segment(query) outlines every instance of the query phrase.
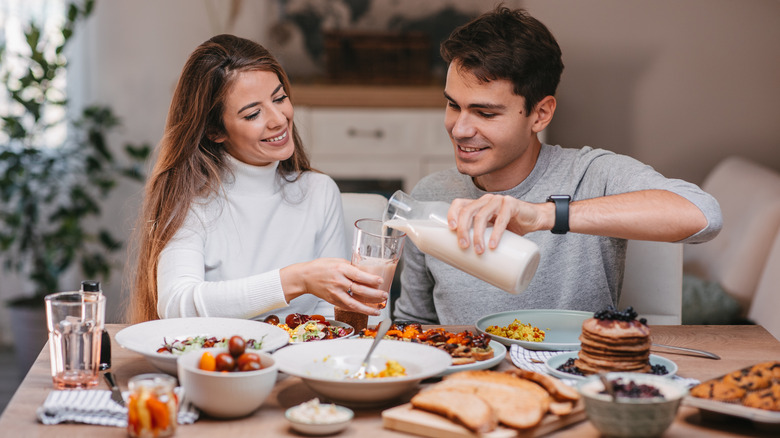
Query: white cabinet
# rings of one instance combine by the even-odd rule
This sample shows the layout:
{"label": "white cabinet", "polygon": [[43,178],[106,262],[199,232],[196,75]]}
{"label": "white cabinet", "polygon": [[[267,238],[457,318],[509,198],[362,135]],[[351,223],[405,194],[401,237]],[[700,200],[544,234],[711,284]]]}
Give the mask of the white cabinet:
{"label": "white cabinet", "polygon": [[339,108],[296,106],[295,122],[315,168],[337,179],[402,179],[404,191],[410,191],[421,178],[429,173],[454,166],[452,147],[444,126],[444,108]]}

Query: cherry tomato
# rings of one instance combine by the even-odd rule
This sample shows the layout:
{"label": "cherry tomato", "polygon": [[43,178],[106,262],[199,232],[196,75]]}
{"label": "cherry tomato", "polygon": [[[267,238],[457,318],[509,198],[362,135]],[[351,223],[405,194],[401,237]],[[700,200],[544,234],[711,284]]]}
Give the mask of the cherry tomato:
{"label": "cherry tomato", "polygon": [[235,368],[236,362],[234,358],[228,353],[221,353],[217,355],[215,360],[216,364],[216,371],[233,371]]}
{"label": "cherry tomato", "polygon": [[258,354],[250,352],[245,352],[237,358],[237,364],[239,367],[244,363],[252,361],[258,362],[262,362]]}
{"label": "cherry tomato", "polygon": [[245,372],[246,371],[254,371],[261,370],[263,365],[259,362],[251,361],[248,362],[243,363],[245,364],[239,366],[239,371]]}
{"label": "cherry tomato", "polygon": [[199,368],[206,371],[216,371],[216,362],[214,356],[208,352],[204,352],[199,362]]}
{"label": "cherry tomato", "polygon": [[278,325],[280,321],[279,317],[276,315],[268,315],[264,320],[266,323],[274,325]]}
{"label": "cherry tomato", "polygon": [[237,358],[243,354],[245,350],[246,346],[246,342],[241,336],[235,335],[230,338],[228,344],[228,349],[231,355],[235,358]]}
{"label": "cherry tomato", "polygon": [[307,321],[307,316],[297,313],[293,313],[286,316],[285,322],[289,328],[294,329],[299,325]]}
{"label": "cherry tomato", "polygon": [[316,320],[323,323],[326,322],[326,318],[324,316],[315,314],[316,315],[311,315],[309,316],[309,320]]}

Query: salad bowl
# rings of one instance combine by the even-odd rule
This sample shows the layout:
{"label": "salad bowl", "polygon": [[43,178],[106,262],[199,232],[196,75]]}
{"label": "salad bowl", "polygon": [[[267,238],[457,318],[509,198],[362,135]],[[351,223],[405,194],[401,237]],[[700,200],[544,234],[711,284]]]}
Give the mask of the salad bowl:
{"label": "salad bowl", "polygon": [[[205,317],[189,317],[148,321],[126,327],[116,334],[115,339],[120,346],[142,355],[153,365],[163,372],[177,376],[177,360],[183,353],[212,345],[203,343],[207,338],[214,338],[221,340],[236,335],[255,341],[252,348],[265,352],[272,352],[289,343],[289,334],[284,330],[273,325],[258,321],[229,318]],[[218,347],[222,344],[216,343],[213,347]],[[170,348],[177,345],[182,348]]]}

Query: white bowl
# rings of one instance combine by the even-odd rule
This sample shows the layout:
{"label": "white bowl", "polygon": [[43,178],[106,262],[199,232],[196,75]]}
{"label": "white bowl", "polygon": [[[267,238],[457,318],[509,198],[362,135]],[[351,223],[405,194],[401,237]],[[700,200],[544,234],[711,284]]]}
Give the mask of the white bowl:
{"label": "white bowl", "polygon": [[262,340],[262,346],[261,351],[270,352],[283,346],[289,342],[289,336],[286,331],[273,325],[258,321],[230,318],[202,317],[186,317],[155,320],[128,326],[117,333],[115,339],[122,347],[141,354],[151,363],[162,371],[175,376],[177,372],[177,359],[180,355],[166,352],[158,354],[157,349],[163,346],[165,341],[182,340],[188,337],[201,336],[212,336],[220,338],[238,335],[246,339]]}
{"label": "white bowl", "polygon": [[274,356],[281,372],[301,378],[313,391],[326,400],[354,406],[376,405],[389,402],[415,390],[422,379],[438,375],[444,371],[451,365],[451,355],[434,347],[417,343],[389,340],[385,340],[379,343],[373,353],[368,371],[377,372],[384,369],[388,360],[395,360],[405,368],[406,376],[398,377],[375,378],[359,380],[346,378],[359,368],[374,339],[353,339],[336,342],[292,344],[275,352]]}
{"label": "white bowl", "polygon": [[328,435],[337,433],[347,428],[355,414],[351,409],[341,406],[334,405],[334,408],[344,414],[345,419],[341,421],[329,421],[325,422],[319,421],[312,421],[306,422],[295,419],[291,414],[294,410],[300,407],[296,406],[290,408],[285,411],[285,417],[290,423],[293,429],[303,434],[310,435]]}
{"label": "white bowl", "polygon": [[602,434],[615,437],[652,437],[661,436],[672,423],[676,415],[680,402],[688,393],[687,387],[669,377],[640,373],[613,372],[606,375],[609,381],[620,379],[626,384],[632,381],[638,384],[646,384],[657,388],[664,397],[646,398],[638,398],[618,397],[614,402],[609,394],[600,394],[604,387],[598,375],[592,375],[579,383],[578,388],[583,397],[587,417]]}
{"label": "white bowl", "polygon": [[178,357],[178,378],[181,386],[184,390],[184,396],[205,414],[217,418],[235,418],[249,415],[260,407],[272,390],[276,381],[278,367],[273,357],[268,353],[257,350],[246,350],[260,355],[263,369],[255,371],[220,372],[200,370],[198,366],[202,354],[207,351],[215,357],[220,353],[229,351],[225,348],[208,348],[188,352]]}

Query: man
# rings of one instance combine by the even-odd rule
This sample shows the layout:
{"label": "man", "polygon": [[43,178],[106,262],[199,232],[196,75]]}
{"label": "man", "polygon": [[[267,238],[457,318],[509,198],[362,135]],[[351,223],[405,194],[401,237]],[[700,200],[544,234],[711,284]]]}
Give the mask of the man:
{"label": "man", "polygon": [[[556,108],[555,93],[563,67],[560,48],[547,27],[523,11],[500,7],[455,30],[441,46],[441,54],[449,65],[444,94],[448,101],[444,123],[454,147],[457,168],[437,173],[422,179],[410,194],[418,200],[453,202],[448,214],[449,227],[457,232],[460,246],[481,253],[495,249],[504,230],[515,231],[540,245],[541,262],[526,292],[516,295],[508,294],[419,251],[410,241],[405,248],[401,295],[396,305],[395,318],[442,324],[472,324],[483,315],[515,309],[548,308],[594,311],[619,302],[627,239],[693,243],[711,240],[719,232],[723,222],[716,200],[691,183],[665,178],[650,167],[626,156],[588,147],[570,149],[541,144],[536,135],[550,123]],[[495,229],[486,243],[481,237],[487,225]],[[469,229],[474,231],[473,243],[469,238]]]}

